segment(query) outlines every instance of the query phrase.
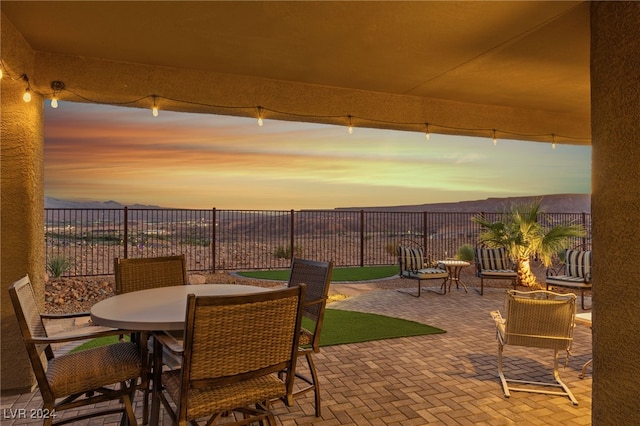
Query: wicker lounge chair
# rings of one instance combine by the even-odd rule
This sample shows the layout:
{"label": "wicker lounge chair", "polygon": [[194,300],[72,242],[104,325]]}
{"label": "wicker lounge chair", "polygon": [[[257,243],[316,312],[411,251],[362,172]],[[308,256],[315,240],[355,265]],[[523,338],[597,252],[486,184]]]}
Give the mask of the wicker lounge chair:
{"label": "wicker lounge chair", "polygon": [[[119,335],[120,330],[94,326],[83,327],[57,335],[48,335],[45,326],[45,320],[52,321],[85,316],[89,313],[54,315],[40,313],[29,277],[26,276],[10,285],[9,293],[23,338],[43,401],[43,425],[70,423],[88,418],[123,412],[123,424],[137,424],[132,405],[132,400],[136,389],[145,386],[144,380],[137,382],[146,366],[139,347],[133,343],[120,343],[54,356],[51,344],[77,341],[112,335]],[[60,411],[74,409],[78,415],[74,417],[66,417],[54,423],[55,417],[61,417]],[[104,407],[104,401],[121,400],[122,408]],[[94,409],[78,411],[78,407],[99,404]]]}
{"label": "wicker lounge chair", "polygon": [[[155,334],[155,352],[160,353],[163,346],[182,356],[182,369],[162,372],[160,385],[153,391],[154,407],[160,401],[174,423],[182,425],[200,418],[209,418],[207,424],[216,424],[226,414],[240,413],[245,417],[231,424],[246,424],[265,420],[272,425],[277,424],[269,406],[271,400],[279,399],[286,400],[292,393],[305,287],[301,285],[285,289],[240,296],[201,296],[189,295],[187,299],[187,313],[182,344],[168,334],[160,333]],[[277,372],[286,371],[284,380],[279,379]],[[156,371],[161,371],[160,365],[155,364]]]}
{"label": "wicker lounge chair", "polygon": [[333,266],[332,262],[322,262],[293,258],[290,275],[287,287],[293,287],[303,283],[307,285],[304,304],[303,316],[310,320],[311,327],[302,327],[299,342],[298,356],[305,356],[310,375],[305,375],[297,371],[295,377],[305,382],[307,386],[297,389],[293,396],[299,395],[313,390],[315,399],[315,413],[317,417],[321,416],[321,406],[318,376],[311,354],[319,352],[319,343]]}
{"label": "wicker lounge chair", "polygon": [[[505,397],[510,397],[510,391],[520,391],[565,396],[569,398],[574,405],[579,404],[566,384],[560,379],[558,369],[560,350],[566,350],[568,356],[573,340],[573,332],[575,324],[576,302],[576,295],[572,293],[566,294],[560,294],[541,290],[537,291],[525,292],[511,290],[507,292],[506,309],[506,318],[502,317],[499,311],[492,311],[491,315],[496,325],[498,344],[498,370],[504,392]],[[553,349],[554,353],[553,375],[555,382],[544,382],[529,380],[506,379],[503,370],[503,352],[506,345]],[[510,387],[509,383],[528,386],[526,387]],[[547,390],[548,387],[560,390]]]}
{"label": "wicker lounge chair", "polygon": [[402,290],[398,291],[418,297],[421,295],[422,281],[428,280],[439,279],[443,280],[441,287],[442,294],[446,294],[446,284],[450,275],[447,270],[436,267],[432,267],[425,262],[423,249],[419,247],[414,248],[406,246],[398,246],[397,251],[399,267],[399,277],[404,278],[417,280],[418,284],[418,290],[416,294]]}

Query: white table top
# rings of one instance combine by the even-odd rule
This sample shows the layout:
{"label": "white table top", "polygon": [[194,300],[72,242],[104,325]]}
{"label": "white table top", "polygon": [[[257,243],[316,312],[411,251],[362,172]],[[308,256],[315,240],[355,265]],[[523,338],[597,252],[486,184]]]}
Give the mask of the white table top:
{"label": "white table top", "polygon": [[457,267],[455,266],[461,267],[465,267],[470,266],[470,262],[465,261],[463,260],[451,259],[448,259],[444,260],[438,260],[437,263],[442,264],[446,266]]}
{"label": "white table top", "polygon": [[209,284],[207,285],[191,285],[175,286],[144,290],[117,295],[96,303],[91,309],[91,318],[94,324],[128,330],[143,331],[166,330],[182,330],[184,326],[187,295],[192,294],[199,296],[210,296],[239,295],[264,292],[271,289],[245,285],[223,284]]}
{"label": "white table top", "polygon": [[587,312],[585,313],[577,313],[575,319],[576,323],[578,323],[590,326],[592,325],[592,314],[591,312]]}

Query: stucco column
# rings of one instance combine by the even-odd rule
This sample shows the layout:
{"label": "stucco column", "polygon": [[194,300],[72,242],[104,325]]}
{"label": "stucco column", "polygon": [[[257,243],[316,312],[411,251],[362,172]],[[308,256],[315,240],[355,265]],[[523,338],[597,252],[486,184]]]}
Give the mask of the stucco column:
{"label": "stucco column", "polygon": [[33,93],[31,103],[26,103],[21,99],[25,88],[24,82],[5,76],[1,82],[1,123],[0,144],[1,226],[0,251],[2,268],[1,273],[1,388],[3,393],[30,390],[34,383],[32,371],[7,290],[11,283],[28,273],[38,294],[38,300],[44,301],[45,257],[44,249],[43,144],[43,102],[41,97]]}
{"label": "stucco column", "polygon": [[598,2],[591,5],[591,62],[593,174],[592,203],[594,265],[593,270],[593,356],[593,425],[640,424],[640,244],[638,240],[640,233],[640,34],[637,29],[640,24],[640,2]]}

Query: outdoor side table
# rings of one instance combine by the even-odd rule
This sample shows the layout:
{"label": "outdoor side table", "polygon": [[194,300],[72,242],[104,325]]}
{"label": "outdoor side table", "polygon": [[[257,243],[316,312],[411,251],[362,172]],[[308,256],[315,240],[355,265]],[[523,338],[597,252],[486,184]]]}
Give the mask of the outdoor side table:
{"label": "outdoor side table", "polygon": [[462,269],[471,265],[468,261],[458,260],[448,259],[450,260],[439,260],[438,265],[444,266],[448,272],[449,276],[448,278],[449,288],[449,293],[451,290],[451,285],[454,281],[456,284],[456,288],[459,288],[459,284],[464,288],[465,292],[469,292],[464,282],[460,278],[460,274]]}

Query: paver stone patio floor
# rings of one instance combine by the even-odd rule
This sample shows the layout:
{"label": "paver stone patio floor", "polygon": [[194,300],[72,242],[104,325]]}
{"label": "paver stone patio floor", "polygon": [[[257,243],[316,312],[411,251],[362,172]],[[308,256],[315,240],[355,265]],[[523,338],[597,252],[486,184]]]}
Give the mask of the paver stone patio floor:
{"label": "paver stone patio floor", "polygon": [[[314,358],[320,376],[323,416],[319,418],[314,417],[313,394],[309,393],[297,399],[291,409],[278,402],[273,406],[279,425],[403,425],[586,425],[591,424],[591,370],[583,380],[578,377],[583,365],[591,358],[591,329],[577,324],[572,354],[566,367],[560,369],[560,375],[577,398],[579,405],[575,406],[565,397],[518,392],[512,392],[510,399],[504,397],[497,373],[497,346],[494,324],[489,314],[490,310],[503,310],[505,288],[486,288],[483,297],[471,286],[468,293],[456,288],[444,296],[428,290],[418,299],[392,289],[358,292],[346,299],[331,303],[330,308],[376,313],[422,322],[446,330],[446,333],[325,347]],[[526,375],[532,379],[547,379],[551,378],[552,350],[540,351],[508,346],[505,350],[505,374]],[[7,414],[21,408],[41,408],[40,394],[36,391],[29,394],[2,397],[3,425],[38,424],[33,419],[11,420]],[[83,425],[118,425],[119,416],[106,417],[77,423]],[[142,414],[141,392],[134,401],[139,422]],[[362,284],[344,285],[345,292]],[[165,416],[163,424],[171,424]]]}

